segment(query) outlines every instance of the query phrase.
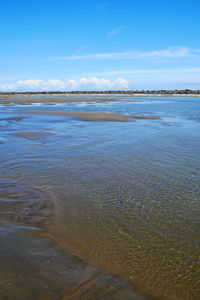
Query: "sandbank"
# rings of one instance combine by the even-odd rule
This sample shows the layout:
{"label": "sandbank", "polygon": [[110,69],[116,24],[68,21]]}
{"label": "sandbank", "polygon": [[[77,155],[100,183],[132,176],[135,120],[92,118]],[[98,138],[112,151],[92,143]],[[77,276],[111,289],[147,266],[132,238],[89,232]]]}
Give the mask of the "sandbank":
{"label": "sandbank", "polygon": [[11,106],[16,104],[23,105],[29,105],[37,103],[41,103],[45,104],[50,103],[50,104],[59,103],[68,103],[79,102],[94,103],[92,102],[99,103],[120,102],[127,101],[136,102],[140,101],[143,102],[142,100],[138,100],[126,99],[123,97],[114,95],[112,96],[106,96],[92,95],[94,96],[89,95],[85,96],[86,95],[76,95],[72,96],[64,95],[53,95],[43,96],[39,95],[23,96],[19,96],[15,95],[17,96],[0,96],[0,104],[7,105],[11,105]]}
{"label": "sandbank", "polygon": [[32,140],[41,138],[49,136],[52,133],[46,132],[38,131],[40,132],[25,131],[27,132],[22,132],[12,133],[13,136],[19,137]]}
{"label": "sandbank", "polygon": [[30,110],[28,111],[21,111],[21,113],[35,114],[42,115],[53,115],[66,116],[74,118],[83,121],[101,121],[120,122],[125,122],[132,121],[135,119],[141,119],[146,120],[144,119],[153,120],[159,119],[159,117],[153,116],[141,116],[127,115],[115,113],[95,112],[78,112],[60,111],[56,111]]}

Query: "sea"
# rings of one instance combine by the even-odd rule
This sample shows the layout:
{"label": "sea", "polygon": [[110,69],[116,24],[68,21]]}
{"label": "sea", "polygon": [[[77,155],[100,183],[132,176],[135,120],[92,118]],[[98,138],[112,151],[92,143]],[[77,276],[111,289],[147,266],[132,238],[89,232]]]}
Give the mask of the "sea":
{"label": "sea", "polygon": [[[58,102],[55,96],[45,103],[17,104],[17,97],[9,104],[1,99],[0,112],[0,277],[0,299],[22,300],[111,299],[143,299],[196,300],[200,298],[200,97],[118,97],[112,96],[106,102],[103,97],[90,97],[90,101],[77,98],[75,102]],[[159,119],[134,119],[128,122],[94,121],[87,121],[63,115],[56,115],[53,111],[82,112],[101,112],[140,116],[155,116]],[[53,112],[46,114],[36,114],[36,110]]]}

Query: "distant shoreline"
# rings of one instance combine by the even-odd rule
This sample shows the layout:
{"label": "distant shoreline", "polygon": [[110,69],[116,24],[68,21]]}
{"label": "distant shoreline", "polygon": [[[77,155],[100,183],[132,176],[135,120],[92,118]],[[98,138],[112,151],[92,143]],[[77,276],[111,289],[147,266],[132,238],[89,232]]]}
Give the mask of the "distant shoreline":
{"label": "distant shoreline", "polygon": [[39,97],[37,96],[46,97],[80,97],[91,97],[89,96],[98,97],[104,97],[102,96],[111,97],[165,97],[200,97],[200,90],[149,90],[143,91],[145,90],[137,91],[139,90],[135,91],[78,91],[64,92],[56,91],[50,92],[52,91],[40,92],[0,92],[0,97],[28,97],[26,96],[33,97]]}

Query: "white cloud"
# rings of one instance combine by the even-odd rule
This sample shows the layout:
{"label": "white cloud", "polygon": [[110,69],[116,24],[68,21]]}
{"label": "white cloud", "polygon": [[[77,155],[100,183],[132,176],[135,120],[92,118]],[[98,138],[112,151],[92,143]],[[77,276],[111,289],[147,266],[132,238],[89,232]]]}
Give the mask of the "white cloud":
{"label": "white cloud", "polygon": [[97,76],[112,76],[131,75],[143,75],[148,74],[152,75],[157,73],[164,74],[170,74],[168,73],[175,74],[176,74],[177,77],[177,73],[184,74],[192,73],[196,74],[196,73],[200,74],[200,67],[196,67],[191,68],[187,68],[169,69],[144,69],[136,70],[138,69],[130,70],[123,70],[113,71],[97,72],[92,75]]}
{"label": "white cloud", "polygon": [[140,59],[162,59],[185,58],[189,57],[200,56],[200,50],[195,50],[185,47],[172,47],[163,50],[149,51],[146,52],[142,51],[127,51],[121,52],[101,53],[97,53],[81,55],[74,55],[62,57],[56,57],[52,59],[57,60],[69,60],[67,61],[74,60],[95,60],[114,59],[118,59],[116,60],[123,59],[135,60]]}
{"label": "white cloud", "polygon": [[124,26],[120,26],[111,30],[107,33],[106,38],[108,39],[114,36],[118,35],[124,31],[125,27]]}
{"label": "white cloud", "polygon": [[11,84],[4,84],[0,85],[0,91],[4,92],[7,91],[13,92],[11,91],[61,91],[84,90],[108,90],[129,89],[129,83],[127,79],[121,78],[113,79],[115,80],[93,77],[83,77],[78,80],[70,79],[66,81],[62,81],[57,79],[49,80],[20,80],[15,83]]}
{"label": "white cloud", "polygon": [[111,3],[109,2],[104,2],[100,1],[102,2],[98,3],[97,8],[100,9],[105,10],[111,6]]}

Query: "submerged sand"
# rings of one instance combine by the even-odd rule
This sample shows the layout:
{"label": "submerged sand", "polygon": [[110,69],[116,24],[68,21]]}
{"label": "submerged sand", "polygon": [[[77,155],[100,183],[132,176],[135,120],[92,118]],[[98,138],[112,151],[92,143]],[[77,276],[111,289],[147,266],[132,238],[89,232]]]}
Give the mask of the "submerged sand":
{"label": "submerged sand", "polygon": [[31,227],[25,227],[20,230],[20,227],[5,224],[0,231],[1,246],[0,251],[0,299],[21,300],[76,300],[87,299],[112,300],[116,299],[121,300],[127,299],[132,300],[145,300],[146,298],[141,295],[127,282],[109,273],[99,266],[92,266],[87,264],[39,236],[33,234],[34,228],[31,235]]}
{"label": "submerged sand", "polygon": [[[49,197],[49,193],[36,189],[31,189],[22,185],[12,184],[4,180],[4,182],[0,181],[0,211],[1,215],[0,226],[0,300],[79,300],[83,299],[100,300],[122,300],[126,299],[139,300],[145,300],[146,298],[139,294],[131,284],[110,273],[99,265],[85,262],[67,251],[59,244],[54,241],[49,229],[52,223],[55,225],[53,218],[55,208]],[[71,243],[66,238],[65,243]]]}

